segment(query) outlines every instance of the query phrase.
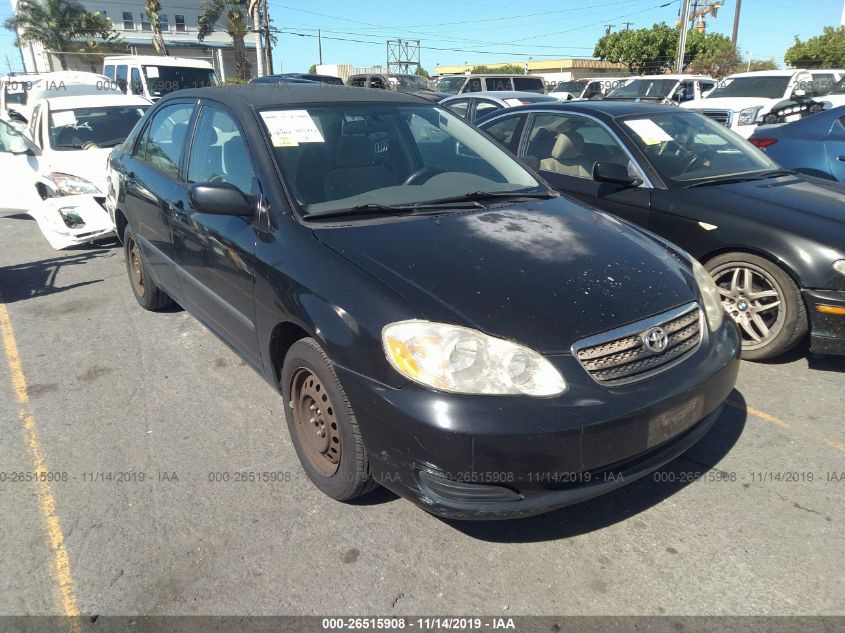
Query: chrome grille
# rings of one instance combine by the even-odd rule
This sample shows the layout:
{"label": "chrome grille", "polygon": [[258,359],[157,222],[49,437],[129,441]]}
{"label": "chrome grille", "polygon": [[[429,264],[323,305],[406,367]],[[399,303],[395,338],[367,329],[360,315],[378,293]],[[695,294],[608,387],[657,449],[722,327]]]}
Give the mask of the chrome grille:
{"label": "chrome grille", "polygon": [[728,110],[698,110],[699,113],[727,127],[730,127],[732,111]]}
{"label": "chrome grille", "polygon": [[[702,339],[702,312],[697,304],[691,303],[663,314],[617,329],[581,340],[573,345],[573,353],[593,379],[604,385],[613,385],[637,381],[665,370],[681,361],[697,348]],[[660,328],[666,333],[666,347],[661,351],[655,352],[647,347],[644,336],[655,328]]]}

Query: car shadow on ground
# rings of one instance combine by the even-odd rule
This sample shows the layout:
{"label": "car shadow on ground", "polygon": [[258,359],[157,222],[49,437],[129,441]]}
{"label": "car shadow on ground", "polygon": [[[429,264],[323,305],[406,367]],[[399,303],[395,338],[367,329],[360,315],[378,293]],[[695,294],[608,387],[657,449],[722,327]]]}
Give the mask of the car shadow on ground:
{"label": "car shadow on ground", "polygon": [[787,352],[776,357],[761,361],[754,361],[762,364],[775,366],[784,365],[805,360],[809,369],[818,371],[845,372],[845,356],[812,354],[809,348],[809,339],[804,339],[803,341]]}
{"label": "car shadow on ground", "polygon": [[66,291],[83,286],[102,282],[104,279],[92,279],[61,286],[56,285],[57,277],[60,270],[67,266],[83,265],[104,257],[111,257],[115,253],[110,249],[101,248],[96,250],[87,250],[83,252],[78,252],[71,251],[68,255],[42,260],[0,267],[0,292],[3,302],[7,304]]}
{"label": "car shadow on ground", "polygon": [[528,518],[502,521],[458,521],[442,519],[445,523],[471,537],[490,542],[515,543],[539,542],[573,537],[595,531],[626,520],[669,498],[701,476],[711,478],[706,480],[710,485],[731,486],[730,474],[715,468],[737,442],[743,431],[747,417],[745,399],[734,389],[721,416],[712,429],[696,444],[685,453],[648,476],[608,494],[546,514]]}

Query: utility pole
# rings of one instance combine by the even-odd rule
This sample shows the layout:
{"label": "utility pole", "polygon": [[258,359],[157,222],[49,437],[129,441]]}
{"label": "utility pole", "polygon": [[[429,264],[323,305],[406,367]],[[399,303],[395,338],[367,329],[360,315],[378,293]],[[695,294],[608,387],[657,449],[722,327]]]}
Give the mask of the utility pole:
{"label": "utility pole", "polygon": [[264,59],[263,42],[261,12],[261,0],[250,0],[248,6],[248,10],[254,26],[253,30],[257,33],[256,44],[256,73],[257,77],[264,77]]}
{"label": "utility pole", "polygon": [[267,0],[261,0],[262,8],[262,16],[264,32],[265,69],[268,75],[274,74],[272,56],[272,36],[270,28],[269,11]]}
{"label": "utility pole", "polygon": [[690,9],[690,0],[683,0],[679,30],[679,34],[678,47],[676,53],[676,57],[675,70],[678,75],[683,73],[687,34],[687,22]]}
{"label": "utility pole", "polygon": [[607,24],[605,25],[606,29],[606,35],[609,35],[611,31],[611,29],[616,25],[612,24]]}
{"label": "utility pole", "polygon": [[318,30],[318,53],[319,65],[323,64],[322,50],[321,37],[321,32],[319,28]]}
{"label": "utility pole", "polygon": [[634,24],[633,22],[624,22],[625,28],[626,31],[630,29],[630,26]]}
{"label": "utility pole", "polygon": [[736,0],[735,14],[734,18],[731,41],[734,48],[737,45],[738,33],[741,5],[741,0]]}

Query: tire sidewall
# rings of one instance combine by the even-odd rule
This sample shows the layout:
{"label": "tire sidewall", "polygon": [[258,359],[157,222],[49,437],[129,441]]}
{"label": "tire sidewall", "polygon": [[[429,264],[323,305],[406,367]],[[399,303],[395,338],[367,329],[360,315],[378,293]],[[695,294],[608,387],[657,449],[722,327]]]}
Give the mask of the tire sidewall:
{"label": "tire sidewall", "polygon": [[[357,422],[346,397],[332,367],[320,353],[311,339],[303,339],[293,344],[286,356],[281,373],[280,386],[284,401],[284,411],[289,433],[301,465],[310,479],[322,492],[335,499],[351,498],[368,478],[366,460],[360,461],[356,448],[355,438],[352,428]],[[291,407],[291,383],[294,375],[299,368],[305,368],[314,373],[322,383],[332,403],[337,421],[341,444],[341,456],[337,471],[330,477],[326,477],[315,470],[300,443]]]}

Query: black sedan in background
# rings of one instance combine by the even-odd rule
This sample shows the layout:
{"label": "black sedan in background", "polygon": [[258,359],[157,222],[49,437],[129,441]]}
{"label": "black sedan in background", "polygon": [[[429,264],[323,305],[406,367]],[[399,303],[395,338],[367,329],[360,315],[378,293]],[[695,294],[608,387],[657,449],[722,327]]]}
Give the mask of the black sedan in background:
{"label": "black sedan in background", "polygon": [[489,138],[446,109],[399,92],[351,88],[291,86],[283,92],[246,86],[176,92],[159,101],[110,159],[111,204],[124,245],[131,289],[140,305],[153,311],[175,300],[205,324],[283,394],[286,422],[303,467],[316,486],[336,500],[353,499],[379,482],[436,514],[466,518],[504,518],[538,513],[595,496],[641,477],[683,452],[713,426],[736,379],[740,344],[736,327],[725,317],[714,282],[698,262],[637,228],[556,194]]}
{"label": "black sedan in background", "polygon": [[795,346],[809,330],[812,352],[845,355],[845,186],[781,168],[748,142],[706,117],[670,106],[594,101],[555,105],[541,104],[514,108],[477,121],[478,125],[537,170],[554,188],[646,228],[682,247],[705,264],[717,283],[725,309],[741,327],[745,359],[771,358]]}

